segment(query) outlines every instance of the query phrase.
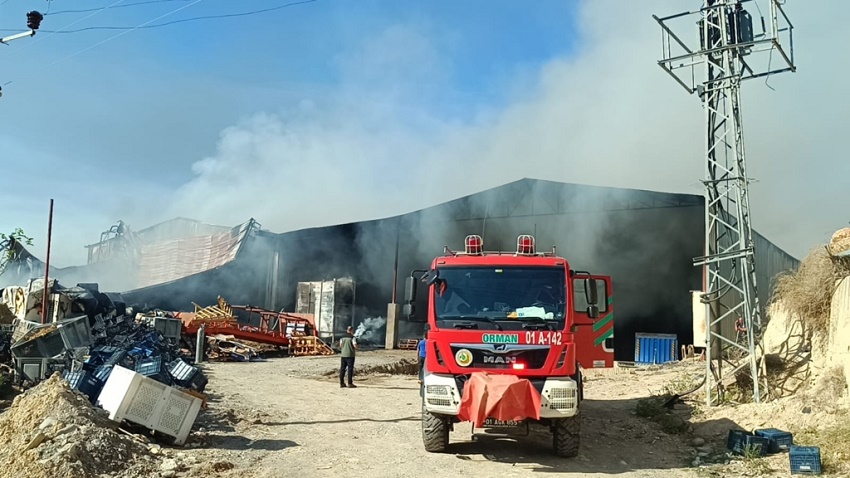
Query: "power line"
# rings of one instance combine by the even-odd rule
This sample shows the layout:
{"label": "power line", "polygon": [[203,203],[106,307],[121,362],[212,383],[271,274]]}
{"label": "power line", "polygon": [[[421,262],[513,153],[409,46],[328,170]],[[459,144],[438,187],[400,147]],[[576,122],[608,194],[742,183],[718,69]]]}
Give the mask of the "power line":
{"label": "power line", "polygon": [[144,28],[144,26],[185,9],[203,1],[204,0],[193,0],[192,2],[186,5],[182,6],[139,25],[105,39],[90,46],[76,52],[72,54],[68,55],[45,66],[45,68],[49,67],[66,60],[83,53],[98,46],[102,45],[117,38],[140,28]]}
{"label": "power line", "polygon": [[[129,30],[158,28],[175,24],[201,20],[239,17],[260,14],[298,5],[316,2],[318,0],[302,0],[264,9],[235,13],[194,17],[156,24],[150,25],[132,27],[120,26],[98,26],[88,27],[72,30],[61,30],[57,31],[39,30],[53,34],[58,33],[66,34],[69,33],[78,33],[86,31],[101,30]],[[159,2],[166,1],[175,1],[173,0],[158,0]],[[11,31],[13,30],[0,29],[0,31]],[[131,6],[129,4],[124,6]]]}
{"label": "power line", "polygon": [[[67,28],[94,16],[123,2],[125,0],[116,0],[115,2],[105,7],[101,8],[95,12],[85,16],[55,31],[50,31],[38,30],[42,32],[48,33],[48,35],[43,37],[38,37],[35,41],[28,43],[20,49],[16,50],[19,52],[36,44],[58,33],[64,33]],[[11,31],[6,29],[5,29],[2,31]]]}
{"label": "power line", "polygon": [[[204,0],[195,0],[188,4],[175,9],[132,28],[107,38],[101,41],[52,62],[44,66],[42,69],[46,69],[52,66],[106,43],[151,23],[166,17],[199,3]],[[5,84],[11,84],[14,81],[10,81]]]}
{"label": "power line", "polygon": [[[114,8],[121,8],[130,7],[149,4],[162,3],[173,2],[178,1],[185,2],[190,0],[150,0],[144,1],[136,2],[118,6]],[[63,10],[51,13],[48,15],[57,15],[71,13],[85,13],[99,10],[103,7],[95,8],[75,10]]]}

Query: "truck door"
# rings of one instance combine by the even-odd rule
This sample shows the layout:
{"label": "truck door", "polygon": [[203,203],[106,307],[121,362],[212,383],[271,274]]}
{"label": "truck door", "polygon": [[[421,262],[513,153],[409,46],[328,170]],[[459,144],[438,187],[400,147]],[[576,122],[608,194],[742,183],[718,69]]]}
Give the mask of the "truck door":
{"label": "truck door", "polygon": [[[574,302],[573,304],[577,361],[584,368],[604,368],[613,367],[614,357],[613,339],[614,335],[614,320],[611,276],[581,275],[575,275],[572,280]],[[584,287],[587,278],[596,279],[599,314],[597,319],[591,319],[587,313],[587,304]]]}

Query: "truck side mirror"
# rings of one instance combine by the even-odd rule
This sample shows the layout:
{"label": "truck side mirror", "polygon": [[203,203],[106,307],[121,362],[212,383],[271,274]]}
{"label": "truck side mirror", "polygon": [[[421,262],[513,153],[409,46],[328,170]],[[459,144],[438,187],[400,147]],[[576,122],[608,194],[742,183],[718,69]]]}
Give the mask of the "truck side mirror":
{"label": "truck side mirror", "polygon": [[599,314],[599,309],[597,305],[589,305],[587,308],[587,314],[590,319],[594,319],[598,318]]}
{"label": "truck side mirror", "polygon": [[[592,306],[596,306],[598,303],[598,298],[597,279],[589,278],[584,280],[584,290],[586,298],[587,303]],[[597,308],[597,316],[598,314],[598,306]]]}
{"label": "truck side mirror", "polygon": [[407,304],[411,303],[415,301],[416,296],[416,292],[417,282],[416,278],[411,276],[406,278],[405,284],[405,288],[404,299]]}

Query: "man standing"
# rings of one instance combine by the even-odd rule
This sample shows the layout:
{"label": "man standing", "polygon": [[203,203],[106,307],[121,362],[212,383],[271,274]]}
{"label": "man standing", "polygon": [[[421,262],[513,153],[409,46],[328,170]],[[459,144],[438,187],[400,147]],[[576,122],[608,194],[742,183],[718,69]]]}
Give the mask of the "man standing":
{"label": "man standing", "polygon": [[339,345],[341,352],[341,363],[339,380],[340,380],[340,388],[346,388],[344,377],[347,369],[347,374],[348,388],[357,388],[353,383],[353,376],[355,357],[355,352],[357,348],[357,344],[356,339],[353,335],[353,328],[349,325],[346,330],[346,335],[340,339]]}
{"label": "man standing", "polygon": [[427,336],[427,330],[423,335],[417,346],[418,354],[418,360],[419,382],[420,386],[424,380],[423,371],[426,353],[425,351],[425,347]]}

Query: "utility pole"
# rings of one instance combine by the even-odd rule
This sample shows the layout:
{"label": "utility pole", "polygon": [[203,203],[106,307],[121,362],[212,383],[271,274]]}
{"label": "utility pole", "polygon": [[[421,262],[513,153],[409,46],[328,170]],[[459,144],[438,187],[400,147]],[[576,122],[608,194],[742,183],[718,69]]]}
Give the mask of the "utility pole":
{"label": "utility pole", "polygon": [[[701,298],[707,307],[706,340],[706,404],[711,406],[729,384],[742,374],[748,374],[753,388],[753,400],[758,403],[767,396],[767,385],[763,367],[757,361],[756,348],[762,333],[762,313],[756,280],[755,255],[749,203],[749,183],[746,167],[740,91],[742,81],[796,70],[793,53],[793,28],[779,0],[764,0],[764,14],[758,0],[703,0],[702,8],[662,18],[652,15],[662,28],[662,59],[657,63],[690,94],[697,93],[702,102],[706,117],[705,157],[705,256],[694,258],[694,265],[703,269],[704,288]],[[683,21],[686,28],[698,27],[691,45],[675,34],[670,24]],[[760,19],[760,33],[755,32],[753,18],[743,5],[756,9]]]}

